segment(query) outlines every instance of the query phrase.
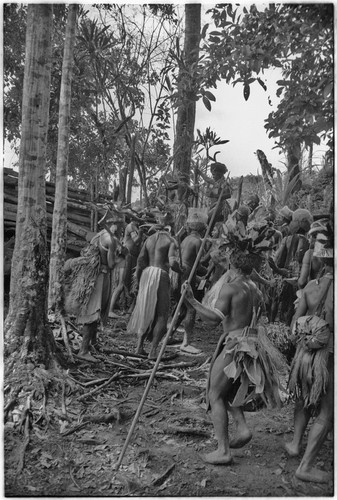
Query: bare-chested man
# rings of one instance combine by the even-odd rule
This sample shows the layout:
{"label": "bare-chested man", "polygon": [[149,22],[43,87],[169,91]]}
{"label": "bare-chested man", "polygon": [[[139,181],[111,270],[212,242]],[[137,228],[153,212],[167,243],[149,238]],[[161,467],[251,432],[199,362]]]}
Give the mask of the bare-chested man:
{"label": "bare-chested man", "polygon": [[147,238],[141,250],[137,261],[136,276],[138,287],[138,293],[135,307],[127,327],[128,333],[137,333],[138,337],[136,352],[140,354],[144,354],[143,346],[145,339],[152,340],[150,351],[148,357],[155,360],[157,356],[157,349],[160,341],[166,333],[169,312],[170,296],[170,283],[169,270],[170,266],[175,272],[181,273],[181,269],[176,256],[177,246],[176,241],[165,228],[165,218],[160,219],[161,225],[158,227],[158,231]]}
{"label": "bare-chested man", "polygon": [[225,164],[217,162],[214,162],[211,166],[211,170],[212,178],[209,177],[200,170],[197,171],[208,186],[208,193],[207,195],[211,201],[208,214],[208,221],[210,221],[214,213],[220,194],[221,196],[221,201],[219,206],[213,223],[226,221],[227,217],[231,211],[230,207],[227,201],[231,196],[231,189],[228,180],[224,176],[228,170]]}
{"label": "bare-chested man", "polygon": [[[286,444],[286,451],[291,456],[298,456],[300,452],[302,439],[310,418],[318,409],[318,414],[309,432],[306,449],[300,464],[295,473],[296,477],[304,481],[319,482],[328,482],[332,475],[314,467],[316,457],[321,449],[327,435],[333,424],[334,400],[334,370],[333,347],[334,317],[333,301],[334,297],[333,274],[333,244],[332,229],[317,234],[314,253],[317,258],[321,258],[325,266],[325,273],[320,279],[310,281],[305,287],[291,325],[297,335],[302,337],[304,332],[300,329],[301,317],[315,316],[326,322],[325,326],[318,325],[320,329],[314,334],[299,341],[294,360],[291,369],[289,381],[290,392],[297,395],[294,416],[294,433],[292,441]],[[312,348],[312,341],[316,344]]]}
{"label": "bare-chested man", "polygon": [[[218,446],[217,450],[206,455],[205,459],[208,463],[225,465],[232,462],[230,448],[240,448],[250,441],[252,434],[247,426],[243,410],[244,404],[254,398],[256,386],[260,386],[257,392],[262,392],[270,403],[273,396],[266,393],[266,386],[260,383],[265,376],[271,386],[278,382],[276,374],[268,371],[260,360],[259,352],[263,349],[263,343],[257,333],[257,328],[249,328],[254,321],[255,314],[262,305],[262,295],[252,280],[248,277],[256,263],[256,257],[242,253],[237,249],[231,253],[231,268],[227,273],[226,279],[222,279],[222,286],[218,288],[216,297],[211,294],[213,300],[200,304],[193,296],[191,288],[186,283],[186,299],[202,319],[212,326],[216,326],[222,321],[224,334],[220,339],[210,367],[208,398],[211,409],[211,414]],[[257,369],[263,376],[258,378],[252,384],[251,372],[248,377],[245,366],[251,359],[250,354],[255,357]],[[232,413],[236,426],[236,437],[229,442],[228,424],[228,410]],[[247,349],[253,349],[247,356]],[[272,401],[278,405],[281,401]],[[270,360],[273,367],[274,360]]]}
{"label": "bare-chested man", "polygon": [[[190,232],[184,239],[181,244],[181,251],[182,265],[184,270],[182,278],[183,282],[188,279],[199,251],[202,244],[202,237],[205,233],[207,225],[207,215],[193,210],[188,216],[186,223],[186,225]],[[184,319],[184,329],[183,340],[180,349],[183,352],[191,354],[198,354],[202,351],[196,348],[190,344],[192,334],[195,322],[196,313],[193,307],[183,304],[176,324],[176,329]],[[200,264],[199,265],[195,273],[190,282],[194,293],[200,295],[200,300],[204,292],[197,290],[197,275],[206,275],[207,269]]]}
{"label": "bare-chested man", "polygon": [[323,264],[322,260],[314,255],[314,248],[317,234],[322,228],[322,223],[319,221],[314,221],[311,225],[308,235],[309,243],[310,247],[305,253],[303,258],[301,270],[300,275],[297,282],[300,289],[304,288],[307,283],[312,280],[316,279],[322,271]]}

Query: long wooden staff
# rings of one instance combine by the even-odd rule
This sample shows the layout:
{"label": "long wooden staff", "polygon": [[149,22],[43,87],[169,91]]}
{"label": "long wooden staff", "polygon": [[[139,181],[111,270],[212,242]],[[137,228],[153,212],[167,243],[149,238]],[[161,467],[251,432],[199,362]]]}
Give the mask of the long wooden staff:
{"label": "long wooden staff", "polygon": [[[164,338],[161,348],[151,374],[149,378],[141,400],[133,420],[126,439],[122,450],[116,465],[116,472],[118,471],[121,464],[130,441],[137,422],[154,378],[168,341],[170,337],[186,293],[186,289],[184,288],[177,306],[172,320],[166,335]],[[222,189],[222,190],[208,226],[205,235],[187,281],[189,285],[196,271],[196,270],[213,223],[219,207],[225,186]]]}

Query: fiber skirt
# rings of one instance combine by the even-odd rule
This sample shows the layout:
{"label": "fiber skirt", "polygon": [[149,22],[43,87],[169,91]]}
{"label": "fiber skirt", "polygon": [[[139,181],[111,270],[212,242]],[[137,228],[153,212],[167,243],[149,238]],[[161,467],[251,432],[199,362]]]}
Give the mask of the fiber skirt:
{"label": "fiber skirt", "polygon": [[[259,326],[255,328],[247,327],[243,329],[241,333],[237,331],[224,334],[220,339],[212,360],[210,368],[210,374],[214,362],[217,356],[221,353],[225,361],[224,372],[227,378],[231,380],[233,384],[232,389],[229,394],[229,400],[232,406],[238,407],[242,407],[256,399],[261,399],[266,406],[271,407],[280,407],[282,403],[280,396],[281,384],[280,379],[280,375],[286,372],[287,368],[285,359],[275,346],[270,341],[263,326]],[[207,403],[209,404],[208,397],[210,377],[207,386]]]}

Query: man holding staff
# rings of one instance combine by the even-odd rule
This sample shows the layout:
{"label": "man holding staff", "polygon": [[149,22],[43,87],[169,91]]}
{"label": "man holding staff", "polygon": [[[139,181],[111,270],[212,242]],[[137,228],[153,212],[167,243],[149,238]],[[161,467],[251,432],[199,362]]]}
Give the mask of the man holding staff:
{"label": "man holding staff", "polygon": [[[232,249],[227,279],[223,280],[223,285],[217,289],[217,295],[212,302],[212,306],[200,304],[194,297],[190,285],[184,283],[185,299],[196,311],[202,319],[212,326],[216,326],[222,322],[224,332],[220,339],[211,363],[207,391],[207,402],[211,409],[211,414],[218,446],[216,450],[203,457],[207,463],[226,465],[232,462],[230,448],[240,448],[250,441],[252,434],[247,425],[243,410],[244,406],[258,396],[267,404],[280,406],[278,370],[283,368],[283,357],[269,341],[263,327],[257,327],[256,323],[263,300],[260,292],[249,276],[255,267],[259,268],[260,256],[244,251],[237,246]],[[232,413],[236,426],[236,437],[230,441],[228,430],[228,411]]]}

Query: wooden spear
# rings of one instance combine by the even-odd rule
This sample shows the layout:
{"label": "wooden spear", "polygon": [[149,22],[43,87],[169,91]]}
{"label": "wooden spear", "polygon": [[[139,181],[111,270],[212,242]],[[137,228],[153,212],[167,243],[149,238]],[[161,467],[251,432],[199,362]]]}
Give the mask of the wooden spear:
{"label": "wooden spear", "polygon": [[[115,470],[117,472],[121,464],[125,454],[143,407],[147,396],[153,381],[160,362],[168,341],[171,335],[186,293],[185,288],[182,293],[170,325],[163,342],[155,364],[153,368],[137,410],[134,417],[122,450],[118,459]],[[195,261],[188,278],[187,283],[190,284],[198,265],[206,242],[219,207],[224,190],[226,186],[223,186],[222,190],[213,213]]]}

